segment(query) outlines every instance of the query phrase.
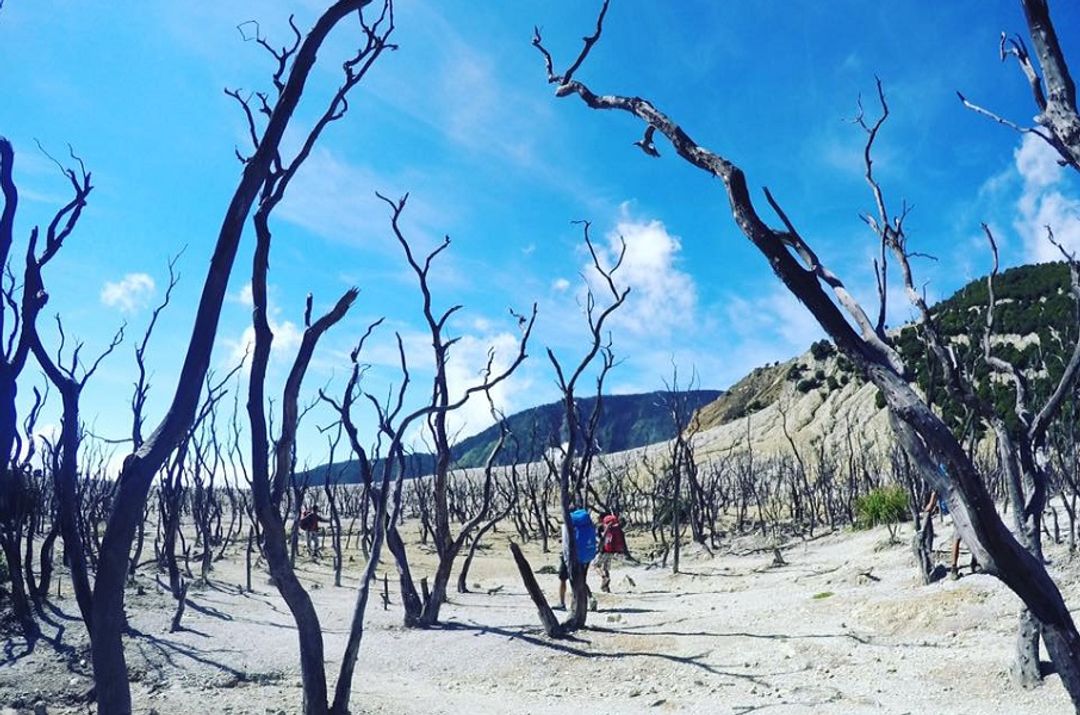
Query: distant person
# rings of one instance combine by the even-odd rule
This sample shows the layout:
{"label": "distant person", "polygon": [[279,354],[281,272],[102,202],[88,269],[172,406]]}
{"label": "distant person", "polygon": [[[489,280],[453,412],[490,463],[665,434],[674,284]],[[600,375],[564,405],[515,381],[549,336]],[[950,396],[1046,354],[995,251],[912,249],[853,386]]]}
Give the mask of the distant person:
{"label": "distant person", "polygon": [[618,516],[614,514],[608,514],[602,517],[598,531],[601,548],[601,552],[597,560],[598,566],[601,576],[601,592],[610,593],[610,566],[613,556],[621,554],[628,554],[623,528]]}
{"label": "distant person", "polygon": [[[932,493],[924,511],[930,519],[939,510],[942,517],[950,517],[948,502],[935,489]],[[959,560],[961,542],[960,535],[953,524],[950,577],[954,581],[960,577],[958,564]],[[977,560],[972,554],[971,566],[972,574],[979,568]]]}
{"label": "distant person", "polygon": [[311,558],[316,559],[320,557],[320,528],[319,523],[320,519],[317,505],[313,505],[309,508],[305,508],[301,516],[299,524],[300,528],[306,533],[307,541],[307,547]]}
{"label": "distant person", "polygon": [[[576,509],[570,513],[570,522],[573,526],[575,543],[578,561],[582,564],[586,579],[590,563],[596,555],[597,547],[597,532],[587,510],[583,509]],[[567,583],[570,579],[569,564],[570,560],[568,525],[564,522],[562,536],[562,550],[560,558],[559,575],[560,584],[559,589],[559,610],[566,610],[566,597]],[[585,587],[590,609],[596,611],[597,604],[586,582]]]}

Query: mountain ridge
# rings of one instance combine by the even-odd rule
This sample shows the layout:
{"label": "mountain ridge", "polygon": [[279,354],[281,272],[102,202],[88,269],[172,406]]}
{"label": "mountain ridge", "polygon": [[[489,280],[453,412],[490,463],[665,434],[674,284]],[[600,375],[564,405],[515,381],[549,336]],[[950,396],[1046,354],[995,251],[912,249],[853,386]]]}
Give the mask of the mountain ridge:
{"label": "mountain ridge", "polygon": [[[600,406],[601,412],[595,436],[601,453],[621,452],[670,439],[675,436],[675,427],[663,402],[672,391],[660,390],[646,393],[602,395]],[[565,442],[564,406],[560,401],[525,409],[506,418],[511,435],[495,460],[497,466],[539,461],[547,450]],[[482,468],[498,439],[500,427],[493,425],[479,433],[464,439],[452,446],[453,469]],[[324,464],[296,473],[297,481],[307,480],[309,484],[325,483],[328,467],[330,481],[351,484],[360,482],[359,465],[355,459],[332,465]],[[434,456],[425,452],[407,456],[405,475],[407,479],[430,474],[434,468]],[[679,392],[685,398],[687,409],[693,412],[723,394],[721,390],[688,390]],[[591,415],[597,398],[593,396],[577,399],[578,409],[586,418]]]}

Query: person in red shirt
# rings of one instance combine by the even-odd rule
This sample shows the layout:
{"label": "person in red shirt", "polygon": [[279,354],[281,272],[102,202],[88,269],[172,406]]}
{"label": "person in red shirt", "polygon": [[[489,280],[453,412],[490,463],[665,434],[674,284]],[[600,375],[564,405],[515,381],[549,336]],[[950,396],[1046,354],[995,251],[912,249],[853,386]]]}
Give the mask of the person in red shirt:
{"label": "person in red shirt", "polygon": [[627,549],[624,532],[618,516],[614,514],[607,514],[601,520],[600,532],[601,552],[597,562],[601,577],[601,592],[610,593],[610,565],[612,557],[617,554],[627,554]]}
{"label": "person in red shirt", "polygon": [[307,534],[307,545],[311,558],[315,559],[319,558],[320,552],[320,535],[321,537],[319,522],[320,518],[317,505],[313,505],[310,509],[305,508],[301,516],[299,527]]}

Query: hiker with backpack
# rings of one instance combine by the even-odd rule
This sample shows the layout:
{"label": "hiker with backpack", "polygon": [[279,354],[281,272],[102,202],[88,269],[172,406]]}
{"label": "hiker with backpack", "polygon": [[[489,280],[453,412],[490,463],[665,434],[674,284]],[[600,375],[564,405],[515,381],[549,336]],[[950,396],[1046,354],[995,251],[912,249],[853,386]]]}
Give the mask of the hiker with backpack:
{"label": "hiker with backpack", "polygon": [[[583,567],[586,579],[589,565],[596,555],[597,549],[597,531],[586,509],[576,509],[570,512],[570,524],[574,530],[574,538],[576,554],[578,561]],[[562,538],[562,552],[560,557],[559,576],[560,583],[559,590],[559,610],[566,610],[566,597],[567,583],[570,579],[570,561],[568,525],[564,522]],[[589,602],[590,610],[596,611],[596,602],[592,595],[591,590],[586,582],[585,587]]]}
{"label": "hiker with backpack", "polygon": [[601,519],[599,530],[600,536],[601,552],[597,562],[601,577],[601,592],[610,593],[610,566],[612,558],[619,554],[628,555],[624,532],[618,514],[605,514]]}
{"label": "hiker with backpack", "polygon": [[313,505],[309,508],[305,507],[302,513],[299,523],[300,528],[306,533],[307,541],[307,547],[311,558],[316,559],[320,556],[320,533],[318,508],[317,505]]}

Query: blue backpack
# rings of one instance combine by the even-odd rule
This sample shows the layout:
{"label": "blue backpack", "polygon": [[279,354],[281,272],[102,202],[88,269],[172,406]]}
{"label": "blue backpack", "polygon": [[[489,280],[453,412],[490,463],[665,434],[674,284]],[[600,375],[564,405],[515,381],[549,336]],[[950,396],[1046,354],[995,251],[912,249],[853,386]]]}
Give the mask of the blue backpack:
{"label": "blue backpack", "polygon": [[578,509],[570,513],[571,523],[574,529],[574,536],[578,560],[583,564],[591,563],[597,552],[597,539],[595,527],[586,509]]}

